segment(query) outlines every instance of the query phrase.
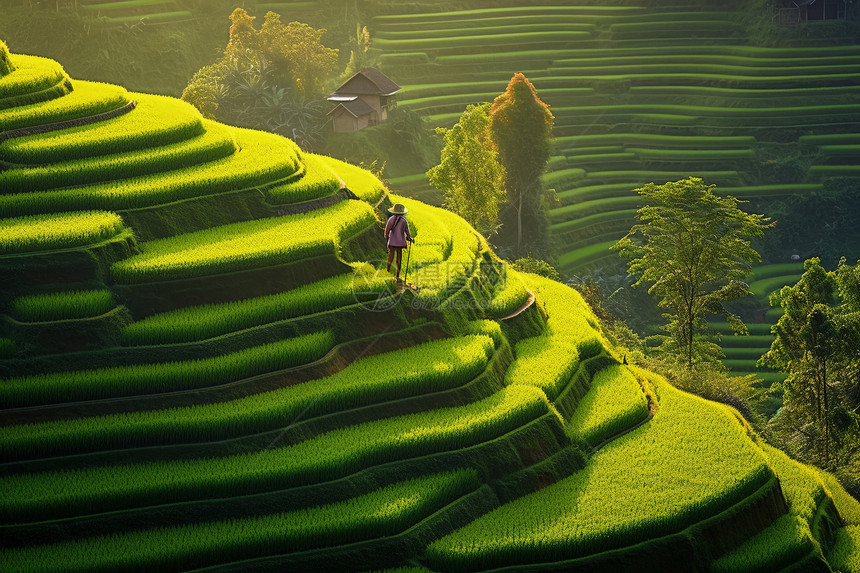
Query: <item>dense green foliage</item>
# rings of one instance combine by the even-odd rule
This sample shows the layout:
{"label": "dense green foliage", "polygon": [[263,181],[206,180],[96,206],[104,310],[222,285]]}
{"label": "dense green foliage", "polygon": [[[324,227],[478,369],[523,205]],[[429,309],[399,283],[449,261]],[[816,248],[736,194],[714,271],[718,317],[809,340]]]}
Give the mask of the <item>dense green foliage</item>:
{"label": "dense green foliage", "polygon": [[502,216],[502,224],[506,226],[505,233],[509,245],[514,245],[518,254],[524,254],[523,249],[543,249],[546,236],[544,191],[540,178],[546,169],[550,154],[554,118],[547,105],[538,97],[536,89],[522,73],[515,73],[505,91],[495,99],[489,112],[490,120],[490,138],[498,153],[499,162],[503,166],[508,211],[514,216]]}
{"label": "dense green foliage", "polygon": [[489,115],[490,103],[468,106],[456,125],[449,129],[438,128],[437,133],[443,134],[444,142],[440,163],[427,172],[428,179],[432,185],[441,190],[445,198],[445,207],[461,216],[470,224],[486,236],[494,234],[498,225],[497,221],[500,204],[504,201],[504,168],[498,163],[498,153],[493,148],[489,132]]}
{"label": "dense green foliage", "polygon": [[746,213],[737,207],[739,201],[732,197],[719,197],[714,194],[715,185],[707,185],[699,178],[692,178],[663,185],[649,184],[637,190],[645,204],[637,212],[638,223],[613,248],[628,260],[629,273],[639,278],[635,284],[649,284],[649,293],[659,298],[659,305],[670,310],[665,316],[670,321],[664,328],[668,335],[662,346],[665,352],[674,353],[690,369],[695,361],[713,360],[719,349],[696,335],[706,327],[705,314],[723,315],[737,332],[745,333],[746,329],[739,317],[726,309],[724,302],[747,295],[749,286],[741,280],[750,273],[752,263],[760,261],[760,254],[751,246],[750,239],[762,236],[769,225],[766,216]]}
{"label": "dense green foliage", "polygon": [[789,375],[782,385],[784,407],[773,423],[780,431],[789,451],[825,467],[832,468],[851,465],[860,453],[856,445],[860,436],[860,417],[856,414],[860,403],[860,388],[856,376],[860,368],[857,350],[860,346],[860,265],[851,266],[843,259],[836,271],[825,271],[817,257],[804,262],[804,273],[795,285],[784,287],[772,295],[771,303],[784,311],[773,328],[775,339],[761,361]]}
{"label": "dense green foliage", "polygon": [[207,117],[234,124],[279,133],[301,142],[304,148],[318,145],[324,136],[325,112],[319,101],[326,80],[334,74],[338,64],[338,51],[322,44],[323,29],[318,30],[304,23],[294,21],[284,25],[277,13],[268,12],[259,30],[254,27],[253,18],[242,8],[236,8],[231,16],[230,38],[222,57],[213,64],[200,68],[183,92],[183,99],[194,105]]}

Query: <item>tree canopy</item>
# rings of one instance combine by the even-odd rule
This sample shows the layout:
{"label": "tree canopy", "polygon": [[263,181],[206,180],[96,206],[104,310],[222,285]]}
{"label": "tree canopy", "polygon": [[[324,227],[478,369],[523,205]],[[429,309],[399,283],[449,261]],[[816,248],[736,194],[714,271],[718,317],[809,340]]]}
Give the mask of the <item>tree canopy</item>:
{"label": "tree canopy", "polygon": [[772,329],[775,337],[770,349],[761,359],[762,364],[785,372],[788,376],[783,385],[783,407],[773,423],[785,438],[789,452],[815,452],[816,462],[824,467],[835,467],[846,464],[860,456],[860,433],[858,429],[860,402],[860,272],[860,265],[851,267],[843,259],[835,272],[825,270],[817,257],[804,262],[805,273],[795,285],[785,287],[771,296],[771,305],[782,307],[783,313]]}
{"label": "tree canopy", "polygon": [[498,161],[496,152],[489,141],[489,103],[468,106],[458,122],[451,129],[437,128],[437,133],[444,135],[444,146],[442,150],[440,164],[426,172],[431,184],[442,191],[445,197],[445,207],[462,217],[487,237],[497,230],[499,206],[505,197],[504,184],[504,170]]}
{"label": "tree canopy", "polygon": [[707,326],[705,314],[723,315],[737,333],[749,333],[740,318],[727,310],[723,302],[745,296],[750,288],[741,280],[751,272],[751,264],[760,260],[759,253],[752,247],[750,239],[763,236],[764,230],[772,225],[765,216],[747,213],[738,208],[739,201],[731,196],[721,197],[714,194],[715,185],[706,185],[701,178],[691,178],[659,185],[650,183],[636,190],[646,204],[637,211],[638,223],[612,248],[628,260],[628,271],[639,279],[633,286],[649,282],[649,293],[659,298],[659,306],[670,310],[664,316],[669,322],[663,327],[668,335],[661,346],[661,350],[679,355],[689,369],[694,362],[716,360],[722,355],[718,345],[709,342],[702,336]]}
{"label": "tree canopy", "polygon": [[500,161],[505,170],[505,187],[507,194],[507,205],[502,209],[501,218],[507,233],[516,228],[516,249],[521,253],[527,245],[542,249],[547,235],[546,204],[541,175],[545,172],[552,148],[552,132],[554,118],[547,105],[540,99],[534,86],[522,73],[515,73],[505,91],[496,98],[490,110],[490,135]]}
{"label": "tree canopy", "polygon": [[269,11],[260,30],[254,27],[254,18],[241,8],[236,8],[231,15],[230,37],[222,57],[213,64],[202,68],[192,77],[181,98],[196,106],[205,117],[242,126],[263,129],[306,141],[319,140],[325,119],[321,98],[324,84],[337,70],[339,51],[322,45],[323,29],[315,29],[301,22],[282,23],[278,14]]}

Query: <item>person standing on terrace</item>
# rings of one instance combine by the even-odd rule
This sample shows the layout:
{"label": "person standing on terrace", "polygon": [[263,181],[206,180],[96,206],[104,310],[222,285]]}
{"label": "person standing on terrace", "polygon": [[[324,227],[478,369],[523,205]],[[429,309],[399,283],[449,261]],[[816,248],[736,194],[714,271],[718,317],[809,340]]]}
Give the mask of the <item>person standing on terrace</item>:
{"label": "person standing on terrace", "polygon": [[393,259],[396,253],[396,278],[399,283],[403,248],[409,243],[414,242],[410,230],[408,222],[405,217],[408,210],[403,204],[398,203],[388,210],[391,215],[387,220],[384,231],[384,237],[387,241],[388,250],[387,269],[390,272]]}

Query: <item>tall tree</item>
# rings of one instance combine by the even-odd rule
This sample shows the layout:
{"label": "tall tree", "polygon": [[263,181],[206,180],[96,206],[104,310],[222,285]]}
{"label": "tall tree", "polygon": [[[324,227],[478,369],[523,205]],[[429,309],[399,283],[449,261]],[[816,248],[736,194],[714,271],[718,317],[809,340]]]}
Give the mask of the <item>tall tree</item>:
{"label": "tall tree", "polygon": [[318,30],[297,21],[284,25],[277,14],[269,11],[260,30],[254,28],[254,19],[244,9],[238,8],[230,15],[231,23],[229,41],[221,58],[213,64],[200,69],[193,77],[181,97],[197,107],[206,117],[238,125],[271,131],[307,142],[318,142],[326,119],[323,107],[320,103],[324,82],[336,72],[338,51],[324,46],[321,40],[325,30]]}
{"label": "tall tree", "polygon": [[279,14],[268,12],[259,34],[265,47],[266,56],[293,81],[296,88],[304,98],[320,95],[326,80],[336,72],[338,61],[338,50],[326,47],[322,43],[322,37],[326,30],[314,28],[304,23],[294,22],[285,25],[281,22]]}
{"label": "tall tree", "polygon": [[498,227],[499,204],[504,200],[504,171],[489,140],[489,103],[468,106],[458,122],[451,129],[437,128],[437,133],[444,135],[444,146],[442,150],[440,164],[426,172],[431,184],[443,192],[446,208],[458,214],[486,236],[492,235]]}
{"label": "tall tree", "polygon": [[[539,98],[533,84],[521,73],[515,73],[504,92],[498,96],[490,109],[490,129],[491,139],[498,153],[499,160],[505,170],[505,186],[507,193],[507,203],[502,212],[502,223],[516,226],[516,251],[521,254],[524,249],[524,234],[528,234],[530,244],[538,246],[543,246],[547,235],[545,195],[540,176],[545,172],[551,151],[554,118],[547,105]],[[512,210],[513,217],[508,215],[508,208]]]}
{"label": "tall tree", "polygon": [[857,374],[860,367],[860,315],[857,303],[860,296],[857,267],[850,267],[842,260],[836,273],[825,271],[817,257],[804,262],[805,273],[795,285],[785,287],[771,296],[771,305],[782,307],[784,312],[772,330],[775,337],[770,349],[760,360],[762,364],[779,369],[788,375],[783,385],[783,408],[773,421],[792,451],[815,451],[818,465],[834,467],[859,454],[860,443],[847,437],[857,436],[858,418]]}
{"label": "tall tree", "polygon": [[650,283],[649,293],[659,298],[659,305],[670,310],[664,316],[669,322],[663,328],[668,334],[661,346],[662,350],[679,355],[689,370],[695,361],[719,359],[721,352],[718,345],[707,342],[701,335],[707,327],[704,315],[719,314],[725,317],[736,333],[749,333],[742,321],[724,307],[724,302],[747,295],[749,286],[741,280],[751,272],[751,264],[760,261],[759,253],[751,246],[750,239],[763,236],[764,230],[772,225],[765,216],[745,212],[738,208],[739,201],[732,196],[720,197],[712,193],[716,186],[704,184],[703,179],[691,177],[685,180],[658,185],[650,183],[636,190],[646,204],[636,212],[638,221],[627,235],[611,247],[628,260],[629,274],[639,277],[635,285]]}

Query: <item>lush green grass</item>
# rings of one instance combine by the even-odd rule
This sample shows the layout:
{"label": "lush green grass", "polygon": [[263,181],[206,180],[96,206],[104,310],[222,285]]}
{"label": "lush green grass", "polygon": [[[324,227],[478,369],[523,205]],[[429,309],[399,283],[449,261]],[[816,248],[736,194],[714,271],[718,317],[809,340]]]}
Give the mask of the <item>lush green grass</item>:
{"label": "lush green grass", "polygon": [[[562,269],[572,269],[596,260],[606,256],[616,256],[608,249],[618,240],[611,240],[598,243],[570,251],[561,255],[559,259],[559,264]],[[623,211],[618,213],[628,216],[632,216],[633,211]],[[620,233],[619,239],[624,234]]]}
{"label": "lush green grass", "polygon": [[814,549],[808,525],[796,515],[789,513],[779,518],[763,531],[750,539],[736,549],[724,555],[709,565],[709,573],[738,573],[776,571],[793,563],[799,562]]}
{"label": "lush green grass", "polygon": [[766,529],[711,564],[710,571],[714,573],[747,573],[779,570],[800,560],[812,551],[820,551],[810,529],[812,521],[823,498],[829,494],[821,481],[811,469],[791,459],[781,451],[766,444],[762,444],[765,453],[780,480],[781,486],[789,506],[789,512]]}
{"label": "lush green grass", "polygon": [[[442,38],[451,40],[456,45],[459,39],[472,36],[493,36],[518,34],[524,36],[528,35],[543,36],[547,31],[546,23],[531,23],[508,23],[496,25],[489,24],[480,26],[460,27],[450,25],[434,28],[429,26],[425,28],[408,30],[381,30],[374,36],[375,40],[389,40],[393,41],[406,40],[415,40],[423,42],[420,47],[432,47],[432,45],[423,43],[424,40]],[[592,24],[576,22],[557,22],[551,29],[555,32],[591,32],[595,28]]]}
{"label": "lush green grass", "polygon": [[8,193],[18,193],[84,185],[176,170],[216,161],[229,157],[237,151],[230,128],[207,120],[202,134],[186,140],[151,148],[112,155],[97,156],[44,166],[11,169],[0,172],[0,186]]}
{"label": "lush green grass", "polygon": [[[416,244],[428,244],[436,245],[429,250],[432,259],[418,268],[414,272],[410,271],[410,281],[421,287],[420,297],[429,304],[447,295],[450,289],[459,285],[461,280],[475,271],[478,252],[485,247],[485,242],[463,219],[447,210],[417,203],[404,198],[392,195],[392,201],[401,202],[410,209],[410,218],[416,222]],[[442,260],[435,261],[435,252],[441,252]],[[446,245],[450,240],[450,248]]]}
{"label": "lush green grass", "polygon": [[399,533],[478,487],[480,483],[475,470],[465,469],[427,476],[397,483],[351,499],[308,509],[225,521],[208,522],[181,527],[164,527],[90,538],[77,541],[15,549],[4,553],[4,562],[15,571],[49,571],[143,569],[186,569],[271,554],[277,554],[350,543]]}
{"label": "lush green grass", "polygon": [[753,150],[748,148],[740,149],[658,149],[627,147],[626,151],[634,154],[639,159],[649,161],[678,162],[685,161],[733,161],[756,158]]}
{"label": "lush green grass", "polygon": [[550,213],[550,220],[555,224],[566,221],[581,219],[593,215],[608,212],[618,212],[635,211],[641,204],[641,198],[637,195],[631,193],[630,196],[622,197],[613,197],[583,201],[551,210]]}
{"label": "lush green grass", "polygon": [[34,322],[84,318],[97,316],[105,313],[116,306],[110,290],[75,290],[22,296],[14,299],[11,303],[12,316],[19,320],[27,322]]}
{"label": "lush green grass", "polygon": [[318,359],[334,346],[333,332],[323,332],[254,347],[217,357],[179,362],[155,363],[35,375],[5,379],[0,387],[0,403],[4,407],[13,407],[166,392],[211,386],[286,368]]}
{"label": "lush green grass", "polygon": [[839,530],[837,534],[837,539],[833,549],[830,555],[830,562],[834,569],[841,571],[860,571],[860,526],[856,525],[850,525]]}
{"label": "lush green grass", "polygon": [[774,338],[773,334],[753,334],[745,336],[736,336],[731,333],[723,333],[721,343],[725,348],[736,347],[769,347]]}
{"label": "lush green grass", "polygon": [[661,381],[654,386],[659,398],[659,408],[652,421],[608,444],[594,455],[583,470],[563,480],[504,505],[430,545],[426,554],[433,569],[479,569],[563,560],[627,545],[675,532],[712,515],[750,495],[767,482],[773,475],[761,450],[748,439],[747,432],[731,409],[681,392]]}
{"label": "lush green grass", "polygon": [[372,173],[368,170],[333,158],[325,158],[324,161],[346,185],[346,187],[352,191],[361,199],[375,204],[382,197],[386,190],[384,184]]}
{"label": "lush green grass", "polygon": [[[737,336],[733,335],[730,326],[725,322],[713,321],[715,322],[709,322],[710,327],[719,332],[724,334],[724,338],[731,338],[735,340],[743,340],[747,337]],[[746,323],[747,326],[751,335],[770,336],[772,323],[766,322],[768,323]]]}
{"label": "lush green grass", "polygon": [[622,365],[614,365],[603,369],[593,377],[590,389],[580,402],[569,423],[569,431],[585,440],[589,444],[594,446],[616,434],[644,420],[649,414],[647,401],[642,389],[630,369]]}
{"label": "lush green grass", "polygon": [[380,420],[328,432],[294,445],[227,457],[170,461],[34,474],[21,474],[0,478],[5,494],[0,504],[0,513],[6,521],[32,520],[40,517],[85,514],[129,507],[170,503],[186,500],[242,495],[274,489],[281,489],[343,477],[366,467],[400,459],[466,447],[499,437],[548,412],[549,407],[543,394],[533,387],[506,388],[492,396],[469,405]]}
{"label": "lush green grass", "polygon": [[6,44],[0,39],[0,76],[3,76],[12,72],[16,69],[14,64],[11,60],[11,56],[9,52]]}
{"label": "lush green grass", "polygon": [[82,9],[90,11],[101,11],[122,10],[130,8],[147,7],[154,7],[163,8],[175,6],[175,0],[117,0],[119,1],[107,2],[88,3],[81,5]]}
{"label": "lush green grass", "polygon": [[269,184],[293,175],[300,167],[297,147],[287,138],[267,133],[230,127],[240,150],[226,158],[206,164],[155,174],[73,188],[8,195],[0,195],[0,211],[16,215],[21,215],[66,210],[103,209],[124,209],[150,206],[195,197]]}
{"label": "lush green grass", "polygon": [[726,347],[722,349],[727,359],[732,360],[740,360],[742,359],[749,360],[751,369],[754,369],[755,362],[765,353],[769,350],[770,346],[769,343],[758,347]]}
{"label": "lush green grass", "polygon": [[795,273],[783,276],[773,276],[752,281],[749,286],[752,293],[761,299],[766,300],[770,293],[780,289],[784,286],[796,284],[803,272],[802,269],[795,269]]}
{"label": "lush green grass", "polygon": [[184,307],[176,310],[150,316],[129,325],[123,330],[122,339],[125,345],[169,344],[202,340],[263,324],[328,311],[343,306],[369,300],[394,292],[394,278],[371,271],[366,273],[357,268],[356,273],[344,274],[304,285],[295,289],[272,295],[226,303]]}
{"label": "lush green grass", "polygon": [[806,135],[798,137],[799,143],[813,145],[840,145],[845,144],[860,143],[860,134],[856,133],[836,133],[832,134]]}
{"label": "lush green grass", "polygon": [[12,139],[0,143],[0,158],[12,162],[26,164],[44,164],[83,159],[95,156],[123,153],[179,142],[202,134],[204,129],[199,112],[189,104],[175,98],[137,93],[128,94],[138,103],[135,109],[124,115],[99,123],[58,131]]}
{"label": "lush green grass", "polygon": [[300,416],[304,419],[373,403],[457,387],[477,376],[486,366],[493,349],[493,341],[485,336],[466,336],[427,343],[406,349],[360,359],[336,373],[326,377],[268,392],[221,403],[59,421],[30,425],[0,428],[4,452],[9,456],[56,455],[63,453],[144,445],[192,442],[223,439],[275,429]]}
{"label": "lush green grass", "polygon": [[17,350],[17,346],[14,340],[8,338],[4,338],[0,337],[0,359],[10,358],[15,354]]}
{"label": "lush green grass", "polygon": [[519,273],[507,268],[504,280],[500,281],[496,290],[490,302],[490,312],[493,316],[504,317],[515,311],[528,300],[529,294],[524,285]]}
{"label": "lush green grass", "polygon": [[84,212],[29,216],[6,219],[0,219],[0,255],[22,253],[65,248],[72,248],[101,242],[114,236],[124,229],[122,220],[117,214],[103,211],[89,211]]}
{"label": "lush green grass", "polygon": [[192,12],[185,10],[180,10],[176,11],[152,13],[148,13],[143,15],[112,17],[105,17],[106,21],[113,24],[133,24],[142,20],[144,23],[165,22],[174,22],[184,20],[193,20],[194,16]]}
{"label": "lush green grass", "polygon": [[12,72],[0,77],[0,99],[43,90],[53,86],[67,77],[62,67],[55,61],[35,56],[19,55],[11,55],[11,60],[16,69]]}
{"label": "lush green grass", "polygon": [[740,147],[745,147],[755,144],[757,140],[752,136],[700,136],[641,133],[626,133],[620,134],[609,133],[605,134],[593,134],[559,137],[554,140],[556,149],[574,149],[579,146],[615,145],[656,148],[705,149],[720,149]]}
{"label": "lush green grass", "polygon": [[538,386],[552,401],[556,399],[575,371],[582,357],[594,355],[602,349],[602,341],[598,338],[597,321],[577,291],[563,284],[534,275],[522,274],[523,282],[534,293],[547,315],[547,327],[542,335],[522,340],[516,344],[516,359],[506,373],[505,384]]}
{"label": "lush green grass", "polygon": [[373,224],[375,216],[371,207],[366,203],[359,201],[343,201],[330,207],[304,214],[270,218],[231,224],[145,243],[141,254],[115,263],[110,270],[119,282],[135,283],[192,277],[286,263],[310,256],[333,253],[339,239],[353,234]]}
{"label": "lush green grass", "polygon": [[114,85],[78,80],[73,81],[74,89],[71,93],[47,102],[41,102],[5,110],[0,113],[0,131],[45,124],[49,123],[81,118],[117,109],[129,102],[128,94],[123,88]]}
{"label": "lush green grass", "polygon": [[608,198],[622,196],[632,196],[633,192],[637,185],[633,183],[622,183],[616,184],[592,185],[572,188],[565,191],[558,192],[558,197],[562,206],[583,201]]}
{"label": "lush green grass", "polygon": [[309,200],[330,195],[336,192],[340,187],[340,179],[334,169],[330,165],[327,157],[303,152],[301,157],[304,168],[304,172],[301,178],[296,181],[272,187],[266,191],[273,203],[291,203]]}
{"label": "lush green grass", "polygon": [[638,13],[642,10],[636,7],[620,6],[519,6],[484,8],[441,12],[387,15],[378,16],[374,17],[374,23],[379,26],[389,26],[394,25],[413,26],[417,22],[424,24],[428,22],[448,22],[455,21],[486,22],[489,17],[498,22],[500,18],[507,17],[516,22],[521,21],[526,18],[543,14],[551,15],[554,21],[556,17],[565,15],[600,14],[613,15],[625,13]]}

